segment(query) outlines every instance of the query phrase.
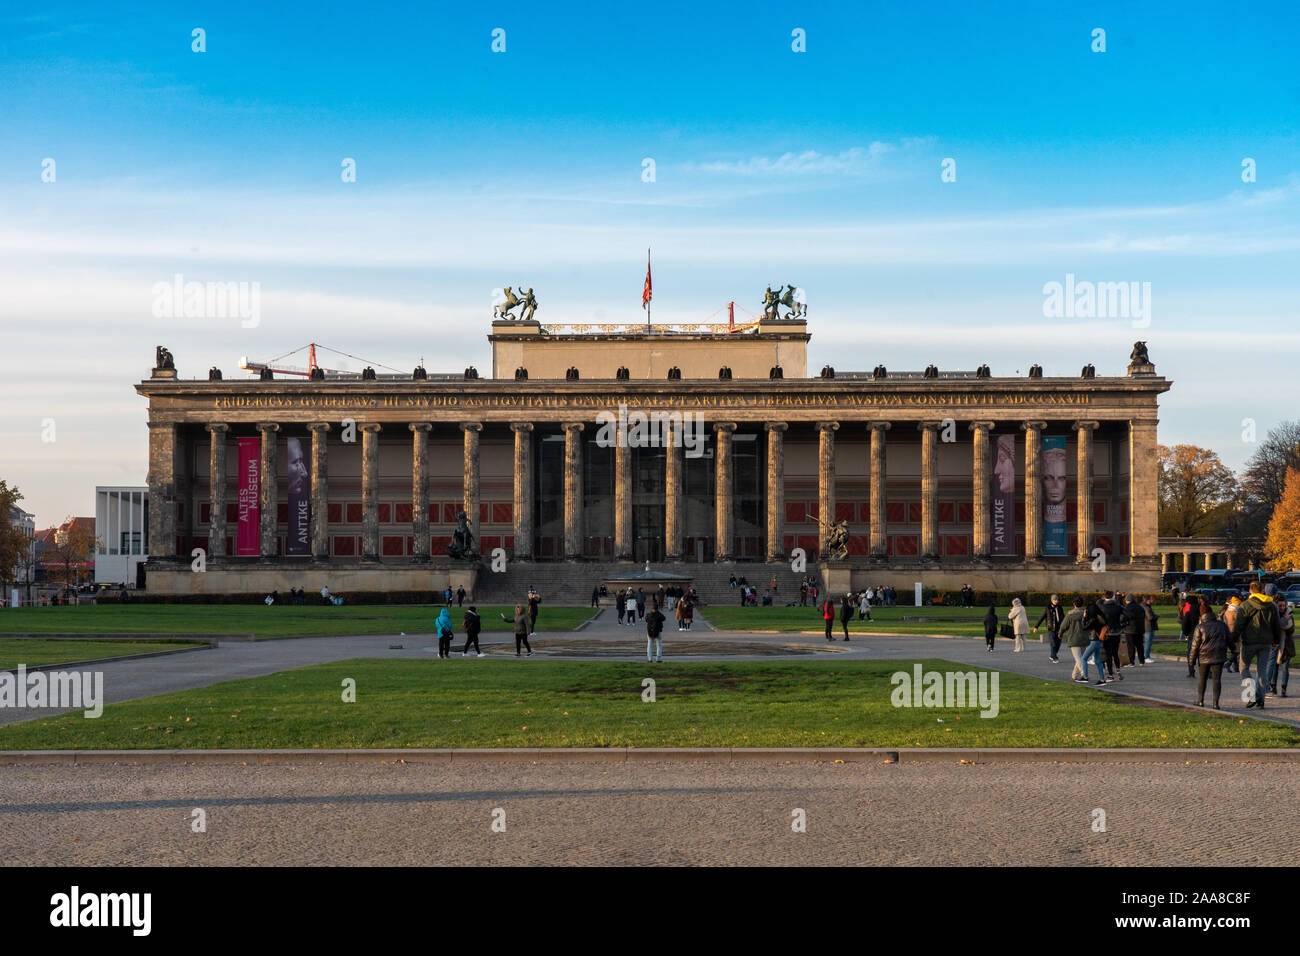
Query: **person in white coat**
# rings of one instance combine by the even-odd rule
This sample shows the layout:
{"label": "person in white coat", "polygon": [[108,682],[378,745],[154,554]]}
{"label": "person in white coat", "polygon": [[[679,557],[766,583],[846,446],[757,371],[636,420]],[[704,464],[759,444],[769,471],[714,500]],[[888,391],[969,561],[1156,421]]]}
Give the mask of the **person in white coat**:
{"label": "person in white coat", "polygon": [[627,624],[634,626],[636,622],[637,600],[635,592],[629,587],[625,600],[625,604],[627,620]]}
{"label": "person in white coat", "polygon": [[1027,611],[1022,604],[1019,598],[1014,598],[1008,617],[1013,627],[1014,639],[1014,652],[1022,652],[1025,648],[1024,639],[1030,629]]}

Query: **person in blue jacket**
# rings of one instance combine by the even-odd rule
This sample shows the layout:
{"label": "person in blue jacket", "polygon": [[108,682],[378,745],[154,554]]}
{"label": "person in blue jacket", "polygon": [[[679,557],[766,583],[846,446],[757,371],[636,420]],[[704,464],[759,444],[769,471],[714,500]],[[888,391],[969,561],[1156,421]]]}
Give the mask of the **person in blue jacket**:
{"label": "person in blue jacket", "polygon": [[450,615],[448,608],[442,608],[436,621],[435,628],[438,638],[439,658],[449,658],[451,645],[454,633]]}

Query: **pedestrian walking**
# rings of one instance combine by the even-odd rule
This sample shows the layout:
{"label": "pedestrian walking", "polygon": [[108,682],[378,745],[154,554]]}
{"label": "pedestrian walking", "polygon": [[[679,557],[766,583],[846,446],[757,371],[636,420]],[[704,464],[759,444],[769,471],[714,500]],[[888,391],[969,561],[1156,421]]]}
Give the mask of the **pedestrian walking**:
{"label": "pedestrian walking", "polygon": [[1014,652],[1018,653],[1024,650],[1024,637],[1029,633],[1028,615],[1019,598],[1014,598],[1008,617],[1011,623],[1015,640],[1014,647]]}
{"label": "pedestrian walking", "polygon": [[[1266,696],[1277,696],[1278,692],[1277,675],[1282,662],[1287,631],[1294,633],[1294,627],[1293,614],[1285,597],[1279,595],[1274,598],[1278,613],[1279,624],[1283,637],[1282,643],[1274,649],[1274,653],[1270,654],[1267,678],[1268,690]],[[1287,667],[1289,671],[1289,658]],[[1283,684],[1287,683],[1284,678]]]}
{"label": "pedestrian walking", "polygon": [[646,618],[647,640],[647,662],[663,663],[662,646],[662,629],[666,618],[660,611],[660,604],[656,601]]}
{"label": "pedestrian walking", "polygon": [[[1240,663],[1243,680],[1254,680],[1254,701],[1247,703],[1247,707],[1265,708],[1265,700],[1268,660],[1270,656],[1275,656],[1281,643],[1282,634],[1277,607],[1272,597],[1262,593],[1259,581],[1251,581],[1249,596],[1239,609],[1235,622],[1233,640],[1240,645]],[[1256,677],[1250,678],[1252,663],[1256,670]]]}
{"label": "pedestrian walking", "polygon": [[1124,616],[1122,606],[1112,591],[1107,590],[1099,607],[1106,624],[1103,641],[1104,654],[1108,673],[1108,681],[1123,679],[1119,657],[1119,646],[1123,636]]}
{"label": "pedestrian walking", "polygon": [[626,617],[626,623],[631,626],[635,626],[637,604],[635,594],[630,586],[624,600],[624,604]]}
{"label": "pedestrian walking", "polygon": [[1090,637],[1082,656],[1082,667],[1085,680],[1087,675],[1087,664],[1090,659],[1095,662],[1098,679],[1093,683],[1102,684],[1107,682],[1104,660],[1104,639],[1107,628],[1106,620],[1098,602],[1091,602],[1085,609],[1085,615],[1081,627]]}
{"label": "pedestrian walking", "polygon": [[841,600],[840,617],[844,635],[843,640],[849,642],[848,625],[853,615],[853,604],[851,594],[846,593]]}
{"label": "pedestrian walking", "polygon": [[[1293,609],[1282,599],[1278,599],[1279,609],[1286,603],[1285,612],[1279,614],[1279,623],[1282,630],[1282,639],[1275,656],[1277,667],[1275,674],[1275,693],[1280,693],[1280,697],[1286,697],[1289,678],[1289,662],[1295,655],[1295,651]],[[1276,677],[1280,677],[1280,684],[1276,683]]]}
{"label": "pedestrian walking", "polygon": [[466,589],[462,586],[458,586],[456,594],[457,598],[457,607],[463,607],[463,602],[466,596]]}
{"label": "pedestrian walking", "polygon": [[1123,635],[1130,658],[1130,664],[1143,665],[1145,660],[1143,648],[1145,625],[1145,614],[1143,608],[1135,599],[1134,595],[1127,594],[1125,600],[1122,611],[1123,619]]}
{"label": "pedestrian walking", "polygon": [[599,601],[600,595],[598,586],[594,586],[591,596],[591,602],[590,606],[596,609],[599,605]]}
{"label": "pedestrian walking", "polygon": [[1228,645],[1231,639],[1229,632],[1223,623],[1216,618],[1208,603],[1200,602],[1201,618],[1194,630],[1189,650],[1189,661],[1194,665],[1199,665],[1197,706],[1205,706],[1204,701],[1207,677],[1213,681],[1214,709],[1220,709],[1221,675]]}
{"label": "pedestrian walking", "polygon": [[471,646],[480,658],[485,656],[479,645],[479,636],[481,629],[481,620],[475,606],[471,605],[465,612],[463,628],[466,634],[466,643],[462,653],[462,657],[468,657]]}
{"label": "pedestrian walking", "polygon": [[683,630],[690,631],[692,627],[695,602],[690,596],[682,598],[679,603],[682,608],[682,616]]}
{"label": "pedestrian walking", "polygon": [[[1235,632],[1235,625],[1236,617],[1239,612],[1242,601],[1239,595],[1233,595],[1224,606],[1219,618],[1231,634]],[[1224,672],[1240,672],[1240,663],[1235,642],[1230,641],[1228,648],[1228,658],[1224,668]]]}
{"label": "pedestrian walking", "polygon": [[999,623],[999,619],[994,605],[990,605],[986,614],[983,620],[986,644],[988,652],[993,652],[998,632]]}
{"label": "pedestrian walking", "polygon": [[528,596],[529,632],[535,632],[536,628],[536,621],[541,600],[540,594],[535,588],[530,586]]}
{"label": "pedestrian walking", "polygon": [[1058,595],[1052,595],[1049,603],[1033,628],[1035,634],[1046,620],[1048,633],[1050,639],[1049,660],[1053,663],[1059,663],[1058,655],[1061,644],[1060,630],[1065,614]]}
{"label": "pedestrian walking", "polygon": [[440,659],[450,658],[450,650],[454,634],[453,628],[448,607],[443,607],[440,612],[435,625],[435,631],[438,637],[438,655]]}
{"label": "pedestrian walking", "polygon": [[827,641],[833,641],[833,627],[835,620],[836,611],[834,602],[828,597],[824,602],[821,609],[825,627],[825,636]]}
{"label": "pedestrian walking", "polygon": [[[1193,603],[1189,595],[1185,591],[1180,593],[1179,604],[1179,615],[1180,629],[1189,654],[1192,633],[1199,622],[1199,603]],[[1194,677],[1194,671],[1189,661],[1188,665],[1187,678]]]}
{"label": "pedestrian walking", "polygon": [[1060,637],[1069,648],[1074,661],[1071,677],[1073,682],[1088,683],[1087,671],[1083,653],[1091,639],[1090,632],[1083,627],[1085,616],[1082,598],[1077,597],[1073,599],[1071,610],[1062,619],[1059,631]]}
{"label": "pedestrian walking", "polygon": [[1145,628],[1144,637],[1144,648],[1143,659],[1146,664],[1154,663],[1152,656],[1152,651],[1155,634],[1158,628],[1159,617],[1154,608],[1152,596],[1148,595],[1142,602]]}
{"label": "pedestrian walking", "polygon": [[873,621],[870,611],[870,604],[867,593],[864,589],[861,595],[859,603],[859,621],[865,620],[869,622]]}
{"label": "pedestrian walking", "polygon": [[617,621],[620,626],[624,623],[625,607],[621,592],[615,595],[614,602],[617,615]]}
{"label": "pedestrian walking", "polygon": [[646,609],[646,598],[644,589],[640,589],[637,593],[636,604],[637,615],[639,620],[644,620]]}
{"label": "pedestrian walking", "polygon": [[521,656],[521,651],[526,649],[529,657],[534,656],[529,640],[529,636],[533,631],[530,617],[523,605],[515,605],[514,628],[516,647],[516,657]]}

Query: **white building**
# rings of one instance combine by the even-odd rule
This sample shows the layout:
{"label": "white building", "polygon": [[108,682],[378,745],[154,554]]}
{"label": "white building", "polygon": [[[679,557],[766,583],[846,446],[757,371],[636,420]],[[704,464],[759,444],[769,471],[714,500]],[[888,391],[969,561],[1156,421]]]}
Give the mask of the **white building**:
{"label": "white building", "polygon": [[101,546],[95,557],[95,583],[100,584],[125,584],[129,587],[135,587],[137,579],[137,566],[146,560],[148,545],[147,534],[148,490],[146,486],[114,487],[98,486],[96,490],[95,527]]}
{"label": "white building", "polygon": [[[35,515],[17,507],[11,507],[10,522],[32,541],[26,559],[20,559],[14,570],[14,584],[19,596],[16,600],[27,601],[27,587],[30,581],[34,579],[35,569]],[[7,593],[2,596],[7,603],[15,600],[13,593]]]}

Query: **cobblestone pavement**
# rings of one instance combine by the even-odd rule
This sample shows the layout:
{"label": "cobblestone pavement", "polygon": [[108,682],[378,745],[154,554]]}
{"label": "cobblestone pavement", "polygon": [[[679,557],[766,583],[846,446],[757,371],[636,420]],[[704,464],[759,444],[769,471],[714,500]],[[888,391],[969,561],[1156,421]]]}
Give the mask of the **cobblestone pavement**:
{"label": "cobblestone pavement", "polygon": [[[676,761],[611,765],[573,763],[440,765],[268,766],[6,766],[0,808],[0,856],[7,865],[560,864],[1208,865],[1289,864],[1293,844],[1277,826],[1300,812],[1294,764],[837,764],[812,762],[719,764]],[[206,833],[192,832],[195,808],[206,811]],[[791,829],[796,808],[806,812],[806,833]],[[505,833],[491,830],[495,808],[504,810]],[[1105,832],[1093,832],[1095,808],[1105,811]],[[1206,827],[1207,812],[1223,824]]]}

